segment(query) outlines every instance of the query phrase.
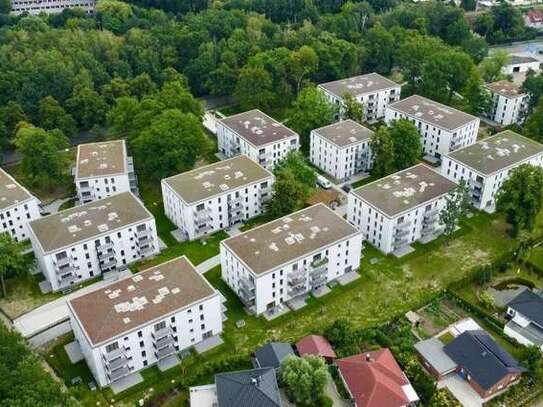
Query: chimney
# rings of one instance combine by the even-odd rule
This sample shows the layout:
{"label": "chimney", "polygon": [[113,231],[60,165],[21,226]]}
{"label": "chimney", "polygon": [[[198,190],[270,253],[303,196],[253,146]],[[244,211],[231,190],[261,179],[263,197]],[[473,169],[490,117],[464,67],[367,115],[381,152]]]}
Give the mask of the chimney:
{"label": "chimney", "polygon": [[255,386],[257,386],[259,381],[258,382],[258,378],[251,378],[251,384]]}
{"label": "chimney", "polygon": [[368,352],[365,356],[367,362],[371,362],[372,360],[371,356]]}

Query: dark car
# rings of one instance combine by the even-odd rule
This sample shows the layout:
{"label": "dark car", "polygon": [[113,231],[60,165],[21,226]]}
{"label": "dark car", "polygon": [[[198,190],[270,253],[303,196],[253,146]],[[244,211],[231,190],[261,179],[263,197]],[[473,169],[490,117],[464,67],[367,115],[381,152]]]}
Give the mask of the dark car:
{"label": "dark car", "polygon": [[347,193],[348,193],[352,190],[352,186],[349,184],[345,184],[342,186],[342,190],[346,192]]}

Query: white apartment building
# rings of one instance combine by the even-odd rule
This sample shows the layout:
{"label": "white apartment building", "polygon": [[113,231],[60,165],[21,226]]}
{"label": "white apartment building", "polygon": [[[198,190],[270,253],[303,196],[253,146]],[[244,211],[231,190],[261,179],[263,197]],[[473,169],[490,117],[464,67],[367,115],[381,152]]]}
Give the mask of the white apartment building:
{"label": "white apartment building", "polygon": [[88,13],[95,13],[96,0],[12,0],[10,14],[14,15],[18,15],[26,12],[31,15],[37,15],[41,13],[49,14],[60,13],[65,9],[74,8],[78,8],[83,10]]}
{"label": "white apartment building", "polygon": [[313,164],[338,180],[342,180],[347,179],[353,175],[362,172],[367,172],[371,167],[371,160],[370,141],[373,131],[349,119],[310,131],[310,159]]}
{"label": "white apartment building", "polygon": [[29,232],[32,245],[39,267],[55,292],[107,272],[121,270],[131,263],[158,253],[159,247],[154,217],[130,191],[72,208],[32,221],[29,225]]}
{"label": "white apartment building", "polygon": [[111,196],[115,194],[130,191],[136,194],[138,193],[137,183],[132,158],[127,155],[126,145],[124,140],[111,141],[83,144],[78,145],[75,171],[75,182],[78,199],[80,203],[85,203]]}
{"label": "white apartment building", "polygon": [[385,254],[395,252],[399,254],[409,250],[409,245],[416,241],[427,242],[438,236],[442,231],[443,227],[439,221],[439,213],[444,206],[446,197],[456,184],[424,164],[416,165],[360,187],[350,192],[348,199],[347,219],[361,230],[365,239]]}
{"label": "white apartment building", "polygon": [[507,130],[482,140],[471,146],[466,147],[444,156],[441,168],[441,174],[456,182],[464,179],[469,187],[474,207],[491,213],[495,211],[495,205],[496,195],[504,181],[509,177],[513,169],[523,164],[531,164],[537,166],[543,166],[543,145],[511,131]]}
{"label": "white apartment building", "polygon": [[291,299],[305,294],[359,268],[362,246],[362,236],[360,232],[324,204],[317,204],[222,241],[220,249],[222,272],[222,278],[239,297],[250,311],[258,315],[270,310],[281,309],[283,304]]}
{"label": "white apartment building", "polygon": [[148,367],[168,360],[170,366],[178,361],[177,353],[193,346],[206,339],[222,333],[222,322],[227,317],[223,314],[222,297],[204,277],[200,275],[188,259],[183,256],[158,265],[134,275],[68,301],[72,329],[86,361],[98,384],[102,387]]}
{"label": "white apartment building", "polygon": [[529,98],[527,93],[522,92],[521,86],[505,80],[495,82],[484,85],[491,94],[492,102],[491,109],[484,115],[489,119],[503,126],[507,126],[513,124],[522,124],[524,120]]}
{"label": "white apartment building", "polygon": [[299,135],[290,129],[259,110],[256,109],[230,116],[216,122],[216,126],[218,146],[218,152],[228,158],[242,154],[271,171],[277,163],[286,157],[288,153],[299,149]]}
{"label": "white apartment building", "polygon": [[385,121],[389,126],[395,120],[406,119],[412,122],[417,128],[420,134],[424,153],[439,159],[445,154],[456,149],[475,143],[477,137],[480,119],[474,116],[418,95],[414,95],[389,105],[386,110]]}
{"label": "white apartment building", "polygon": [[526,73],[531,70],[535,72],[539,72],[541,63],[540,60],[530,56],[512,55],[511,58],[511,62],[502,68],[502,73],[506,74],[511,74]]}
{"label": "white apartment building", "polygon": [[28,223],[33,220],[37,219],[41,216],[39,207],[40,201],[30,193],[27,189],[23,187],[12,177],[0,167],[0,233],[8,233],[15,241],[23,241],[29,239],[28,227]]}
{"label": "white apartment building", "polygon": [[363,105],[364,114],[367,121],[372,121],[385,117],[385,110],[387,105],[400,99],[401,85],[394,82],[376,73],[361,75],[325,83],[319,84],[318,88],[322,90],[330,102],[340,107],[340,115],[342,114],[343,98],[346,94],[351,94],[357,101]]}
{"label": "white apartment building", "polygon": [[263,213],[264,209],[272,194],[272,188],[275,178],[272,173],[250,159],[242,155],[209,165],[171,177],[161,180],[162,192],[165,211],[166,216],[178,227],[185,238],[191,240],[219,231]]}

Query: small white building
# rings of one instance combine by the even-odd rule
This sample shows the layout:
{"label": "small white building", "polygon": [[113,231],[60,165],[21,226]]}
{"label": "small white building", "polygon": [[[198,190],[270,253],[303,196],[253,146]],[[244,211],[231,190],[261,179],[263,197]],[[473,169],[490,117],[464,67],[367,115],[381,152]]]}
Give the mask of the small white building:
{"label": "small white building", "polygon": [[187,349],[207,339],[222,333],[222,322],[226,319],[222,307],[222,297],[204,277],[200,275],[188,259],[183,256],[158,265],[106,286],[68,301],[71,324],[75,338],[96,381],[102,388],[124,377],[156,364],[168,360],[169,367],[178,361],[177,353]]}
{"label": "small white building", "polygon": [[289,152],[298,150],[300,145],[298,134],[259,110],[255,109],[220,119],[216,124],[218,148],[219,153],[228,158],[241,154],[245,155],[267,169],[272,170],[277,163],[285,158]]}
{"label": "small white building", "polygon": [[513,169],[523,164],[530,164],[543,167],[543,145],[511,131],[507,130],[479,141],[475,144],[453,152],[444,157],[441,168],[441,174],[456,182],[464,179],[469,187],[474,207],[492,213],[495,209],[496,195],[504,181],[508,179]]}
{"label": "small white building", "polygon": [[37,219],[41,216],[39,208],[40,201],[25,188],[20,185],[17,181],[6,172],[0,168],[0,233],[8,233],[15,241],[23,241],[29,239],[28,227],[28,223],[33,220]]}
{"label": "small white building", "polygon": [[90,14],[95,13],[96,0],[12,0],[10,14],[15,15],[19,15],[25,12],[31,15],[37,15],[41,13],[49,14],[60,13],[65,9],[69,9],[76,8],[81,9]]}
{"label": "small white building", "polygon": [[138,193],[136,176],[135,175],[132,157],[128,156],[124,139],[112,141],[83,144],[78,145],[75,172],[75,184],[79,203],[85,203],[111,196],[118,193],[131,191],[136,194]]}
{"label": "small white building", "polygon": [[317,204],[222,241],[220,249],[222,272],[222,278],[244,303],[248,309],[258,315],[271,310],[281,309],[285,302],[309,292],[358,269],[360,264],[362,245],[362,237],[360,232],[324,204]]}
{"label": "small white building", "polygon": [[362,172],[367,172],[371,167],[371,160],[370,141],[373,131],[363,126],[352,120],[345,120],[320,128],[311,131],[310,138],[310,159],[313,164],[338,180],[342,180],[347,179],[353,175]]}
{"label": "small white building", "polygon": [[486,117],[494,122],[503,126],[507,126],[513,124],[522,124],[524,120],[529,98],[528,94],[523,92],[520,86],[512,82],[501,80],[496,82],[490,83],[485,85],[491,95],[492,101],[491,109],[484,113]]}
{"label": "small white building", "polygon": [[424,153],[439,159],[448,152],[475,143],[479,127],[480,119],[469,114],[418,95],[414,95],[389,105],[386,110],[385,121],[389,126],[395,120],[406,119],[412,122],[417,128],[420,134]]}
{"label": "small white building", "polygon": [[373,121],[385,117],[385,109],[387,105],[400,99],[401,85],[398,84],[376,73],[371,73],[320,84],[317,87],[322,90],[331,103],[339,106],[341,116],[343,105],[343,97],[347,94],[352,95],[357,101],[363,105],[364,114],[366,121]]}
{"label": "small white building", "polygon": [[348,221],[359,228],[368,242],[381,251],[386,254],[397,251],[401,253],[407,249],[410,244],[416,241],[428,242],[438,236],[442,231],[443,227],[439,221],[439,213],[444,206],[446,197],[456,184],[424,164],[419,164],[355,189],[349,193],[347,215]]}
{"label": "small white building", "polygon": [[158,253],[159,247],[154,217],[132,193],[126,192],[72,208],[32,221],[29,225],[29,232],[32,245],[40,270],[50,284],[53,291],[64,289],[107,272],[125,269],[131,263]]}
{"label": "small white building", "polygon": [[504,334],[515,339],[521,344],[525,346],[537,346],[543,352],[543,293],[540,291],[533,291],[526,288],[511,300],[507,305],[507,315],[510,319],[508,323],[504,326]]}
{"label": "small white building", "polygon": [[530,70],[535,72],[539,72],[541,63],[539,59],[529,56],[511,55],[511,62],[502,68],[502,73],[507,74],[511,74],[526,73]]}
{"label": "small white building", "polygon": [[272,195],[272,188],[275,178],[272,173],[245,156],[239,156],[225,160],[161,180],[165,215],[178,227],[185,238],[192,240],[217,231],[227,228],[261,214]]}

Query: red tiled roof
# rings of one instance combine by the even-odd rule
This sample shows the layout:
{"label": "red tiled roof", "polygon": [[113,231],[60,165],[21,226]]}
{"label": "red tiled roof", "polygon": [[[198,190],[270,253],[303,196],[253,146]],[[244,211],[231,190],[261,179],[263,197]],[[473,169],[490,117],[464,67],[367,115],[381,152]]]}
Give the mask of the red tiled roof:
{"label": "red tiled roof", "polygon": [[408,380],[394,358],[390,350],[385,348],[380,350],[357,355],[341,359],[336,361],[341,374],[347,385],[356,403],[356,407],[398,407],[408,405],[410,401],[404,392],[401,386],[409,384]]}
{"label": "red tiled roof", "polygon": [[531,23],[536,23],[543,22],[543,12],[539,10],[531,10],[526,13],[526,14]]}
{"label": "red tiled roof", "polygon": [[322,336],[316,335],[311,335],[305,337],[299,341],[296,345],[296,347],[300,356],[307,355],[314,355],[321,356],[327,358],[336,358],[336,354],[327,339]]}

